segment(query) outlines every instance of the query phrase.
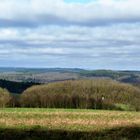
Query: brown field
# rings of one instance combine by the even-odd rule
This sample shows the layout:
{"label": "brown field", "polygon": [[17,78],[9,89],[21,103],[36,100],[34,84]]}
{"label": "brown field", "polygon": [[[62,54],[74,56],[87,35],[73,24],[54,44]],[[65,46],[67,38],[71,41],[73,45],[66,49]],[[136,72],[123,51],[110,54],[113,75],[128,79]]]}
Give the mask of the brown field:
{"label": "brown field", "polygon": [[7,127],[19,127],[17,128],[24,127],[31,127],[38,126],[51,129],[73,130],[76,131],[93,131],[97,130],[98,131],[117,127],[136,126],[140,125],[140,113],[138,112],[129,112],[109,111],[103,111],[83,110],[70,110],[58,109],[60,110],[54,109],[1,109],[0,112],[0,126]]}
{"label": "brown field", "polygon": [[13,140],[51,140],[51,139],[56,140],[113,140],[140,140],[140,112],[113,111],[94,110],[66,109],[40,109],[34,108],[36,109],[30,108],[5,108],[0,110],[0,139]]}

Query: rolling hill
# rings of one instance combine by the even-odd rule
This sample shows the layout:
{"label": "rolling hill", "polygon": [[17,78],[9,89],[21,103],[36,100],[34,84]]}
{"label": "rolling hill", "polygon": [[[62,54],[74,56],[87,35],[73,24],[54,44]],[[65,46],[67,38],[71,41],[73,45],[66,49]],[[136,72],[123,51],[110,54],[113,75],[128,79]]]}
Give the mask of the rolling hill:
{"label": "rolling hill", "polygon": [[[11,92],[17,93],[21,93],[23,91],[28,87],[38,84],[50,83],[58,81],[76,80],[87,79],[110,79],[125,83],[129,83],[135,85],[137,85],[139,88],[140,82],[140,71],[123,71],[103,70],[87,70],[75,68],[0,68],[0,87],[6,88]],[[9,84],[13,85],[13,89],[9,88]],[[16,85],[18,89],[14,88]]]}

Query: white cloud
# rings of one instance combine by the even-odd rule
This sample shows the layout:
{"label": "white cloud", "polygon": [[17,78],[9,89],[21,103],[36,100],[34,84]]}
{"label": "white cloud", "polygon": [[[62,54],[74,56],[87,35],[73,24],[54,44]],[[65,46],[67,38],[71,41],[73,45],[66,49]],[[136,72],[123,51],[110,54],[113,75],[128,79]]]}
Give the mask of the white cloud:
{"label": "white cloud", "polygon": [[98,0],[86,4],[66,3],[62,0],[1,0],[0,3],[0,61],[1,65],[5,64],[8,66],[12,64],[18,66],[24,64],[25,66],[34,65],[38,66],[59,67],[73,67],[96,68],[109,68],[132,69],[130,68],[140,69],[139,63],[140,59],[139,55],[140,53],[140,40],[139,42],[140,34],[140,7],[139,9],[140,1],[138,0]]}
{"label": "white cloud", "polygon": [[29,23],[44,24],[57,24],[61,25],[62,23],[65,24],[82,24],[84,25],[89,24],[89,25],[107,22],[127,22],[140,21],[140,7],[139,9],[140,1],[138,0],[97,0],[93,2],[86,4],[78,4],[72,3],[70,4],[66,3],[62,0],[19,0],[21,1],[15,0],[4,0],[0,2],[0,19],[11,20],[19,22],[22,21]]}

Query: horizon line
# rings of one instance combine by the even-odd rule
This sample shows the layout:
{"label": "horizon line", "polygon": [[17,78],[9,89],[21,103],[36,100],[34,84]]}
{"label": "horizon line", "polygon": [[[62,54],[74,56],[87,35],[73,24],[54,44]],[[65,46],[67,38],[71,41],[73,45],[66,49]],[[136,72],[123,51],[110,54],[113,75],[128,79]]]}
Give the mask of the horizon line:
{"label": "horizon line", "polygon": [[5,68],[9,69],[7,68],[16,69],[77,69],[86,70],[93,71],[91,70],[96,71],[102,70],[109,71],[140,71],[140,70],[134,69],[111,69],[107,68],[109,69],[103,68],[102,69],[94,68],[96,69],[92,68],[94,69],[89,68],[85,68],[75,67],[22,67],[18,66],[16,67],[12,66],[14,67],[8,66],[0,66],[0,69],[4,68],[7,69]]}

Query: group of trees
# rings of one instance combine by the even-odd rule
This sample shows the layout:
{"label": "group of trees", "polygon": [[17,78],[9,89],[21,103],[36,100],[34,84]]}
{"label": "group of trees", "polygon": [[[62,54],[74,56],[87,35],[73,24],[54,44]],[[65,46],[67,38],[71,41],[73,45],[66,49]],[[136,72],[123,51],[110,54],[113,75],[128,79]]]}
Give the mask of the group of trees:
{"label": "group of trees", "polygon": [[[97,79],[99,80],[74,80],[61,82],[57,82],[44,85],[33,86],[24,91],[20,96],[15,96],[9,97],[9,93],[8,95],[9,99],[9,104],[5,103],[8,105],[12,107],[35,107],[56,108],[74,108],[95,109],[122,109],[122,106],[132,110],[140,110],[140,89],[131,85],[127,84],[120,83],[115,81],[109,80]],[[0,93],[2,96],[1,92],[0,90]]]}
{"label": "group of trees", "polygon": [[39,85],[39,83],[31,82],[20,82],[12,81],[4,80],[0,79],[0,87],[2,88],[6,88],[9,92],[14,93],[20,94],[21,93],[26,89],[34,85]]}
{"label": "group of trees", "polygon": [[0,107],[4,107],[8,106],[9,103],[11,98],[10,93],[5,89],[0,88]]}

